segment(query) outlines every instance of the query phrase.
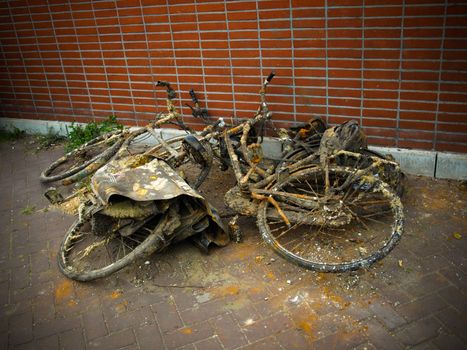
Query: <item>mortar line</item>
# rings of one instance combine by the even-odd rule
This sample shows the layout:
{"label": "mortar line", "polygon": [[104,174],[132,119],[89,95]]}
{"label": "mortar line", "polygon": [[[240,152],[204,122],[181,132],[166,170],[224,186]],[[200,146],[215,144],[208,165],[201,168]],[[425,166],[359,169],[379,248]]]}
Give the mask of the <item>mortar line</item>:
{"label": "mortar line", "polygon": [[360,76],[361,82],[360,89],[361,87],[360,96],[360,100],[361,98],[360,105],[360,127],[363,127],[363,119],[364,97],[364,85],[365,53],[365,0],[363,0],[362,9],[362,48],[361,65],[361,69]]}
{"label": "mortar line", "polygon": [[[133,122],[135,122],[137,127],[138,125],[139,127],[139,122],[137,118],[135,107],[135,103],[133,91],[128,66],[128,59],[126,53],[125,47],[125,43],[123,37],[122,27],[120,21],[120,17],[119,8],[117,2],[117,0],[114,0],[114,6],[117,13],[116,18],[117,19],[120,38],[120,42],[122,46],[123,58],[125,62],[125,66],[124,68],[126,72],[126,77],[129,85],[129,89],[128,90],[130,94],[130,97],[132,101],[133,113]],[[126,114],[129,111],[125,111]]]}
{"label": "mortar line", "polygon": [[295,55],[294,34],[293,17],[293,13],[292,0],[289,0],[289,12],[290,18],[291,46],[292,71],[292,81],[293,87],[292,91],[293,97],[293,121],[295,125],[297,122],[296,98],[296,94],[297,94],[296,90],[295,77]]}
{"label": "mortar line", "polygon": [[[104,71],[105,83],[107,87],[107,92],[109,99],[110,107],[112,115],[115,116],[116,111],[115,110],[113,101],[113,97],[111,91],[109,80],[109,76],[107,68],[106,59],[105,55],[104,57],[104,52],[101,39],[100,38],[99,28],[97,24],[96,16],[94,16],[94,23],[97,30],[97,38],[100,50],[100,56],[102,60],[102,67]],[[94,2],[92,2],[92,8],[95,14]]]}
{"label": "mortar line", "polygon": [[55,42],[57,46],[57,52],[63,76],[63,82],[65,83],[65,87],[67,92],[67,96],[69,104],[69,108],[65,108],[67,109],[73,113],[72,103],[70,90],[69,87],[67,76],[64,65],[62,56],[61,54],[60,45],[57,39],[56,30],[54,22],[53,14],[51,10],[50,5],[51,4],[47,3],[48,10],[51,15],[51,24],[54,36]]}
{"label": "mortar line", "polygon": [[143,23],[145,40],[146,46],[146,50],[149,63],[149,66],[151,74],[151,81],[153,85],[152,89],[154,98],[155,108],[157,109],[158,107],[157,90],[155,86],[156,81],[155,83],[154,79],[155,75],[154,72],[154,68],[152,64],[152,58],[150,49],[149,44],[147,28],[146,17],[144,13],[144,7],[142,3],[142,0],[139,1],[141,13]]}
{"label": "mortar line", "polygon": [[401,97],[402,77],[403,58],[404,42],[404,23],[405,11],[406,5],[405,0],[403,0],[402,9],[400,39],[399,67],[399,73],[397,95],[396,123],[396,127],[395,129],[396,135],[395,144],[396,148],[399,144],[400,132],[400,108],[401,102],[400,95]]}
{"label": "mortar line", "polygon": [[25,69],[26,75],[26,80],[28,84],[29,90],[31,97],[31,102],[35,112],[35,113],[37,117],[37,109],[35,101],[33,96],[31,84],[27,70],[25,65],[25,61],[19,40],[18,35],[18,34],[14,20],[11,9],[10,3],[8,2],[7,1],[7,5],[10,18],[14,32],[18,50],[23,65],[21,67]]}
{"label": "mortar line", "polygon": [[197,0],[194,0],[195,8],[196,24],[198,37],[198,41],[200,54],[201,63],[202,75],[203,84],[204,104],[205,108],[209,111],[209,99],[208,92],[206,88],[206,79],[204,60],[203,54],[203,50],[201,36],[199,22],[199,17]]}
{"label": "mortar line", "polygon": [[327,126],[329,123],[329,74],[328,53],[328,0],[325,0],[325,4],[324,8],[325,14],[325,65],[326,73],[325,80],[326,102],[326,113],[325,120]]}
{"label": "mortar line", "polygon": [[[83,57],[81,50],[81,47],[76,27],[75,19],[73,15],[73,12],[71,0],[68,0],[68,6],[70,10],[71,20],[73,27],[73,31],[75,35],[76,43],[77,47],[78,47],[77,51],[79,54],[79,59],[81,62],[82,70],[87,93],[88,102],[89,104],[87,110],[88,108],[88,113],[91,112],[93,121],[95,121],[95,116],[93,112],[91,99],[89,87],[87,77],[87,71],[86,73]],[[74,114],[75,112],[75,108],[72,108],[73,112]],[[79,116],[82,117],[82,112],[80,112]],[[81,110],[84,108],[80,107],[79,109]]]}
{"label": "mortar line", "polygon": [[[171,17],[169,5],[169,0],[166,0],[166,4],[167,14],[169,21],[170,35],[171,41],[172,51],[174,62],[176,80],[177,84],[177,88],[173,90],[175,90],[177,94],[178,100],[179,110],[182,112],[182,104],[180,96],[181,94],[179,75],[178,70],[176,54],[174,39],[174,35],[173,33]],[[183,113],[181,113],[182,121],[184,121],[183,114]]]}
{"label": "mortar line", "polygon": [[[52,99],[50,86],[47,75],[44,65],[43,55],[43,51],[41,50],[39,45],[36,27],[35,23],[32,19],[32,15],[29,6],[28,8],[28,12],[29,16],[33,29],[33,31],[35,35],[34,40],[35,38],[35,43],[37,47],[40,59],[42,71],[47,88],[48,94],[48,98],[49,98],[52,111],[53,115],[53,118],[57,119],[55,107]],[[50,16],[50,12],[48,15]]]}
{"label": "mortar line", "polygon": [[[447,0],[445,0],[444,5],[443,27],[442,32],[442,36],[440,50],[439,70],[438,77],[437,91],[436,108],[434,127],[433,150],[436,150],[437,146],[438,138],[438,127],[439,111],[440,105],[441,83],[442,75],[444,59],[444,46],[446,33],[447,11]],[[435,169],[435,175],[436,173],[436,167]]]}
{"label": "mortar line", "polygon": [[233,114],[231,118],[231,124],[235,124],[232,121],[237,120],[236,99],[235,87],[234,80],[233,65],[231,49],[231,39],[229,21],[228,17],[227,0],[224,0],[224,9],[226,25],[226,30],[228,35],[227,39],[228,43],[228,49],[230,68],[231,87],[232,91]]}
{"label": "mortar line", "polygon": [[257,36],[258,42],[259,57],[260,69],[260,75],[259,73],[260,80],[260,84],[262,84],[263,78],[263,59],[262,50],[261,39],[261,35],[260,20],[261,22],[260,16],[258,2],[258,1],[259,0],[255,1],[256,15],[257,30],[258,38]]}

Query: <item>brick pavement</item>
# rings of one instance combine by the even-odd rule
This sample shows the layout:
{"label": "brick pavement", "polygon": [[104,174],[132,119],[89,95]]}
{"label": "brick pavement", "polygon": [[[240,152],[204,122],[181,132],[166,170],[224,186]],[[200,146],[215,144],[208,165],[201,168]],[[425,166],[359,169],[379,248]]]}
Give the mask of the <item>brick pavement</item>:
{"label": "brick pavement", "polygon": [[[34,153],[30,137],[20,141],[0,143],[0,174],[3,180],[0,184],[0,222],[2,226],[0,238],[0,347],[15,349],[223,349],[404,349],[458,349],[467,347],[466,318],[466,265],[467,223],[466,186],[456,182],[440,181],[419,177],[409,177],[404,201],[407,215],[406,233],[398,247],[380,263],[368,270],[345,274],[321,274],[300,269],[277,257],[261,243],[253,219],[242,219],[241,223],[245,233],[245,242],[214,250],[205,256],[188,243],[183,243],[149,259],[149,264],[136,264],[104,280],[85,284],[69,281],[58,272],[55,259],[60,240],[73,218],[51,211],[44,211],[46,203],[42,196],[43,189],[38,180],[39,171],[63,151],[59,148],[50,151]],[[218,203],[223,194],[219,191],[211,195]],[[462,239],[453,238],[456,232],[463,235]],[[25,213],[25,208],[33,209],[31,214]]]}

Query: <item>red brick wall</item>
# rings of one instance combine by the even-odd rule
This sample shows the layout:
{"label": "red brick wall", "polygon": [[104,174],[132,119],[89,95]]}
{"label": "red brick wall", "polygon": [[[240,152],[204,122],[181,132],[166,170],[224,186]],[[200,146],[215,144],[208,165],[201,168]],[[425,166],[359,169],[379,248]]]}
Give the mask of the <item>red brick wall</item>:
{"label": "red brick wall", "polygon": [[[306,121],[312,116],[323,116],[329,123],[339,123],[350,118],[359,120],[370,137],[371,144],[467,152],[467,4],[459,1],[416,0],[323,0],[259,1],[173,1],[145,0],[111,1],[77,1],[0,1],[1,75],[1,110],[4,117],[85,121],[115,114],[124,122],[142,124],[164,108],[164,92],[154,90],[154,82],[160,79],[169,81],[182,93],[181,105],[189,100],[188,89],[194,88],[214,116],[250,117],[257,104],[261,76],[275,68],[277,75],[269,91],[275,121]],[[183,110],[187,122],[194,122],[185,106]]]}

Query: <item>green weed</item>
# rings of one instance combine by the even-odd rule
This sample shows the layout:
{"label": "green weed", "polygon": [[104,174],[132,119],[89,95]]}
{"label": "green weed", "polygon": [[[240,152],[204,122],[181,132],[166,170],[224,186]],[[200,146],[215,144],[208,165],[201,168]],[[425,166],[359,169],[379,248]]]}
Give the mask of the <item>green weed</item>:
{"label": "green weed", "polygon": [[98,122],[92,122],[85,125],[77,125],[73,123],[70,128],[71,129],[68,134],[68,138],[65,145],[65,151],[69,152],[77,148],[83,144],[93,139],[98,136],[111,131],[123,129],[123,124],[118,123],[115,116],[109,116],[106,121]]}
{"label": "green weed", "polygon": [[37,208],[33,205],[29,205],[29,204],[21,210],[21,213],[24,215],[30,215],[34,213],[36,209]]}

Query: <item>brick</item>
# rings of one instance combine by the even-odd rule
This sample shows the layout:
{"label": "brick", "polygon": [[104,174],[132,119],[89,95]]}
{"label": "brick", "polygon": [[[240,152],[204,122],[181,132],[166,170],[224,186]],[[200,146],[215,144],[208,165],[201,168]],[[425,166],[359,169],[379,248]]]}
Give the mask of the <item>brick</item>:
{"label": "brick", "polygon": [[237,322],[230,315],[226,314],[227,315],[222,315],[210,320],[210,324],[211,324],[216,334],[220,341],[223,345],[225,349],[234,349],[246,345],[247,341]]}
{"label": "brick", "polygon": [[365,324],[367,328],[366,333],[370,343],[374,345],[377,349],[386,350],[402,350],[403,346],[399,343],[397,339],[383,327],[375,321],[369,321]]}
{"label": "brick", "polygon": [[305,349],[310,347],[310,339],[306,337],[303,333],[296,329],[293,328],[280,333],[275,336],[280,345],[285,349]]}
{"label": "brick", "polygon": [[111,334],[105,337],[101,338],[97,338],[93,340],[88,343],[88,347],[91,349],[97,349],[110,350],[118,348],[122,348],[130,345],[135,344],[136,340],[133,331],[130,329],[128,329],[123,331]]}
{"label": "brick", "polygon": [[423,317],[427,316],[444,308],[446,308],[447,304],[443,299],[436,295],[430,295],[425,297],[417,299],[415,301],[399,306],[395,311],[409,321],[413,321]]}
{"label": "brick", "polygon": [[340,349],[345,348],[349,349],[354,348],[358,345],[362,343],[365,339],[364,335],[360,331],[346,332],[340,331],[336,333],[325,337],[313,342],[313,346],[317,348],[330,349]]}
{"label": "brick", "polygon": [[183,326],[183,323],[176,309],[174,304],[170,303],[163,302],[156,304],[152,305],[152,310],[154,311],[157,322],[159,325],[162,332],[169,332],[179,328]]}
{"label": "brick", "polygon": [[212,337],[204,340],[199,341],[195,343],[196,347],[200,349],[213,350],[220,350],[224,349],[224,348],[217,337],[215,336]]}
{"label": "brick", "polygon": [[213,329],[208,322],[202,322],[191,327],[187,327],[181,328],[173,332],[169,333],[164,336],[165,343],[167,348],[170,349],[176,348],[195,342],[208,338],[214,335]]}
{"label": "brick", "polygon": [[425,319],[419,320],[413,323],[409,326],[403,330],[395,334],[396,338],[397,338],[405,345],[411,346],[419,344],[429,339],[434,338],[438,335],[440,331],[441,325],[434,317],[430,317]]}
{"label": "brick", "polygon": [[290,319],[283,313],[279,313],[274,315],[256,322],[248,326],[244,326],[244,332],[249,341],[252,342],[259,340],[286,329],[292,327],[292,323]]}
{"label": "brick", "polygon": [[61,332],[59,336],[60,340],[60,349],[74,349],[85,348],[85,342],[82,329],[74,329],[72,330],[66,331],[62,333]]}
{"label": "brick", "polygon": [[71,317],[64,319],[56,319],[49,321],[43,322],[38,324],[34,324],[33,331],[34,337],[38,338],[47,336],[63,332],[77,328],[81,326],[80,318],[76,317]]}
{"label": "brick", "polygon": [[[38,339],[35,343],[34,346],[35,349],[53,350],[64,349],[72,349],[64,346],[60,347],[59,344],[59,339],[57,335],[53,335],[47,337]],[[85,344],[81,344],[82,347]],[[77,345],[79,346],[79,342]]]}
{"label": "brick", "polygon": [[454,333],[460,337],[465,341],[467,341],[467,337],[465,334],[464,330],[467,324],[467,319],[464,313],[460,313],[456,310],[452,308],[447,309],[443,310],[436,314],[436,318],[441,321],[445,328]]}
{"label": "brick", "polygon": [[32,315],[29,311],[25,313],[19,314],[11,316],[9,320],[10,335],[9,340],[10,343],[15,345],[28,342],[32,340],[33,336],[33,328],[32,330],[33,320]]}
{"label": "brick", "polygon": [[404,289],[412,295],[418,297],[426,294],[430,294],[440,289],[446,288],[449,284],[448,280],[438,273],[433,273],[435,274],[430,274],[422,277],[418,280],[406,286]]}
{"label": "brick", "polygon": [[150,349],[148,348],[160,349],[164,348],[164,343],[160,332],[158,326],[154,324],[150,324],[135,328],[135,332],[138,345],[142,349]]}
{"label": "brick", "polygon": [[152,312],[148,309],[138,309],[133,311],[124,313],[113,318],[106,319],[106,322],[110,333],[111,333],[127,328],[133,327],[137,327],[145,325],[153,324],[155,320]]}
{"label": "brick", "polygon": [[381,303],[373,303],[369,306],[370,310],[374,313],[376,317],[387,329],[392,330],[396,328],[400,327],[406,323],[405,319],[396,312],[393,307],[386,303]]}

